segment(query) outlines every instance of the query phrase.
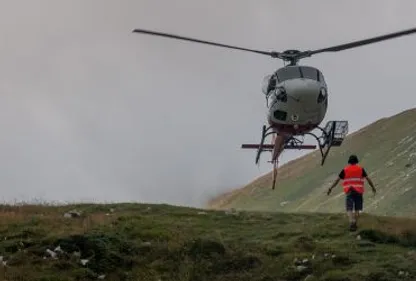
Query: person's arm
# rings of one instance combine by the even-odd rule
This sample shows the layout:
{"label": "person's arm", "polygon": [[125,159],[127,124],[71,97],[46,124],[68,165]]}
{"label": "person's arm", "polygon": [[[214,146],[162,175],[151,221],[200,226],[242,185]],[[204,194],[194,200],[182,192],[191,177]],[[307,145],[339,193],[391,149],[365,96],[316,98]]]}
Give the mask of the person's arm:
{"label": "person's arm", "polygon": [[328,190],[327,194],[329,195],[331,192],[333,188],[336,188],[334,187],[338,184],[341,179],[338,177],[331,186]]}
{"label": "person's arm", "polygon": [[330,194],[333,188],[335,188],[335,187],[339,182],[340,180],[344,178],[344,170],[342,170],[339,174],[337,178],[333,183],[329,189],[328,188],[327,195],[329,195]]}
{"label": "person's arm", "polygon": [[365,169],[363,169],[363,177],[366,178],[367,182],[368,182],[372,189],[373,193],[376,193],[376,190],[374,185],[372,181],[368,176],[367,171],[366,173]]}

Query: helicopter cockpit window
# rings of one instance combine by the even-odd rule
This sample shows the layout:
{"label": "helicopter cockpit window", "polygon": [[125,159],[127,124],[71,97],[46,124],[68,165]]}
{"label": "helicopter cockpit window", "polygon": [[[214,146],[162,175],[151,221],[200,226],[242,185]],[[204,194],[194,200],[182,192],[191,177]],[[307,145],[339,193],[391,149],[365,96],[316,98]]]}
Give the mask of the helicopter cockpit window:
{"label": "helicopter cockpit window", "polygon": [[302,73],[302,77],[304,78],[311,79],[317,81],[319,81],[319,73],[315,68],[306,66],[302,66],[301,65],[300,70]]}
{"label": "helicopter cockpit window", "polygon": [[282,82],[288,80],[299,78],[301,78],[301,72],[299,71],[299,67],[285,67],[280,69],[279,69],[276,74],[279,82]]}
{"label": "helicopter cockpit window", "polygon": [[278,81],[281,82],[292,79],[301,78],[311,79],[316,81],[320,81],[322,80],[322,76],[320,72],[315,68],[307,66],[296,66],[292,67],[286,67],[278,70],[277,73]]}
{"label": "helicopter cockpit window", "polygon": [[320,92],[317,99],[317,102],[320,103],[325,102],[323,101],[327,102],[327,93],[326,88],[322,87],[324,88],[321,88]]}
{"label": "helicopter cockpit window", "polygon": [[318,70],[319,80],[322,84],[326,85],[324,77],[321,71]]}

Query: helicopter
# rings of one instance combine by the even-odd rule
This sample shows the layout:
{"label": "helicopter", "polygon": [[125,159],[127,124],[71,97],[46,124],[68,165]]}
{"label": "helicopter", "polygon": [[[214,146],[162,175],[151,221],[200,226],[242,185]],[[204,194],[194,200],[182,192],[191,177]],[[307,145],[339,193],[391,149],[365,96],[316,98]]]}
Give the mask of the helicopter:
{"label": "helicopter", "polygon": [[[242,144],[241,149],[257,149],[255,164],[259,163],[261,153],[267,151],[271,152],[272,156],[269,162],[273,163],[273,170],[272,189],[275,189],[278,158],[284,149],[304,149],[315,150],[318,145],[321,155],[321,166],[323,166],[331,147],[339,147],[348,133],[348,120],[337,120],[327,121],[325,128],[320,126],[326,115],[328,107],[328,88],[323,73],[316,67],[298,64],[300,60],[323,52],[337,52],[370,44],[411,34],[416,32],[416,28],[396,32],[334,46],[313,50],[302,51],[289,49],[282,52],[272,51],[265,51],[240,47],[171,34],[142,29],[134,29],[132,33],[139,33],[211,45],[219,47],[244,51],[270,56],[271,58],[280,59],[286,64],[263,78],[261,90],[266,99],[267,113],[267,125],[263,125],[260,144]],[[304,145],[304,135],[310,135],[316,139],[317,145]],[[272,134],[271,144],[265,144],[265,138]],[[312,132],[315,128],[321,132],[320,137]]]}

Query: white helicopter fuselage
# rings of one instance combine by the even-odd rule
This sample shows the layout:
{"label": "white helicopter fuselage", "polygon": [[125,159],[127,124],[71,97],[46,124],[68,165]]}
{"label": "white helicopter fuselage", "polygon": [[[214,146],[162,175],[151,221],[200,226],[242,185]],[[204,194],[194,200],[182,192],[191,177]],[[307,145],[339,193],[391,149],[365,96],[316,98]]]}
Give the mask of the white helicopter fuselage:
{"label": "white helicopter fuselage", "polygon": [[288,136],[295,135],[301,135],[309,132],[316,128],[323,120],[327,112],[328,100],[327,87],[322,73],[314,67],[297,65],[293,66],[286,66],[277,70],[274,74],[266,77],[263,86],[263,92],[266,96],[268,109],[267,114],[267,119],[269,124],[277,133]]}

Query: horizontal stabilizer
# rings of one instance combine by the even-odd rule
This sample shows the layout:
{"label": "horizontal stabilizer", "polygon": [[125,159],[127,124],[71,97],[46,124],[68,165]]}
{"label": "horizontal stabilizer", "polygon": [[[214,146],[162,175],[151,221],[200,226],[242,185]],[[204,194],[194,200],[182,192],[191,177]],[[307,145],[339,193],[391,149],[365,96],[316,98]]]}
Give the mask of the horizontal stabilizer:
{"label": "horizontal stabilizer", "polygon": [[[315,145],[285,145],[284,149],[315,149],[318,147]],[[257,144],[242,144],[241,148],[246,149],[259,149],[261,145]],[[275,145],[269,144],[263,144],[262,149],[263,150],[272,150],[274,146]]]}

